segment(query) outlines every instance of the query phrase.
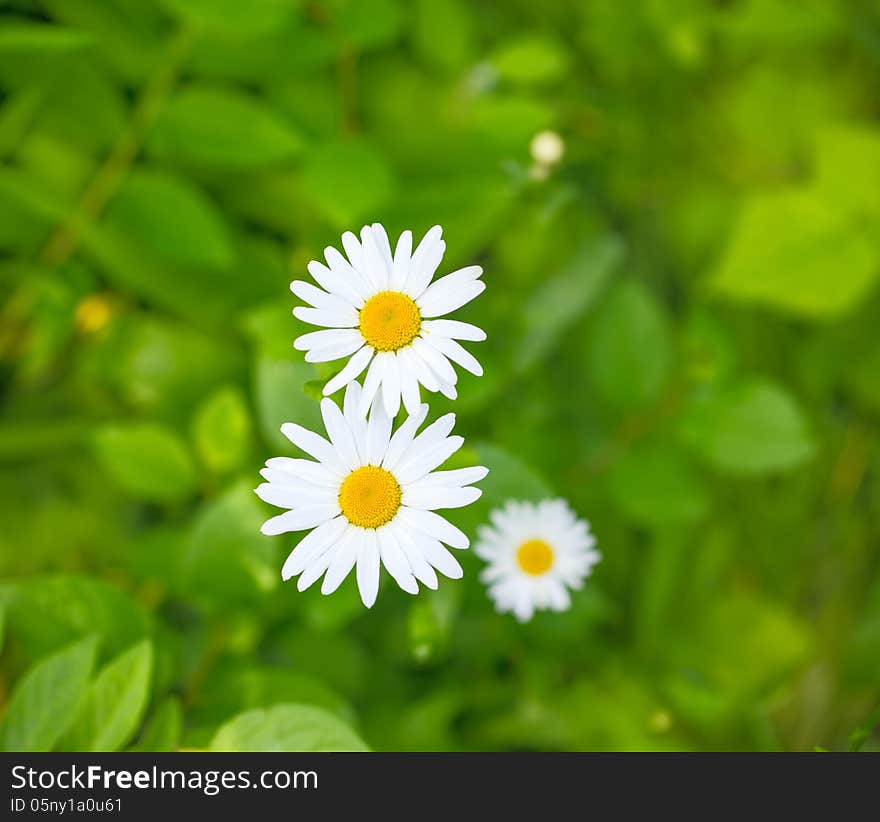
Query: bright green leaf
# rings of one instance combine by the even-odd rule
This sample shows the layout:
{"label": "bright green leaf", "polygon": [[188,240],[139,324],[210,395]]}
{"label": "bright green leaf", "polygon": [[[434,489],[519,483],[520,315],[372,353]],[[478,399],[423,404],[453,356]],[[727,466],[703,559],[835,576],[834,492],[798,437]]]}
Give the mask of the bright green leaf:
{"label": "bright green leaf", "polygon": [[130,750],[150,752],[166,752],[175,751],[179,746],[183,723],[183,711],[179,700],[174,697],[168,697],[158,706],[149,718],[137,742]]}
{"label": "bright green leaf", "polygon": [[278,28],[291,19],[294,12],[300,4],[298,0],[249,0],[245,3],[235,0],[162,0],[162,4],[183,20],[211,29],[239,35],[261,32]]}
{"label": "bright green leaf", "polygon": [[251,433],[250,416],[243,396],[237,388],[228,386],[218,390],[204,401],[198,410],[194,424],[194,432],[197,449],[202,459],[209,468],[218,473],[224,473],[238,466],[246,455]]}

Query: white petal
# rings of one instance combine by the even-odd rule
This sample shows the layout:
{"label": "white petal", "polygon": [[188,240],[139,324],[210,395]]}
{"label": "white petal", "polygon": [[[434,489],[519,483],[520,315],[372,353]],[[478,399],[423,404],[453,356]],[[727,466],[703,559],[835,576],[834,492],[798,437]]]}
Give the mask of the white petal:
{"label": "white petal", "polygon": [[423,339],[417,339],[413,341],[412,347],[416,354],[419,355],[439,378],[439,380],[453,387],[457,382],[457,375],[455,371],[449,363],[445,356]]}
{"label": "white petal", "polygon": [[410,346],[398,351],[397,355],[401,362],[401,366],[414,374],[418,381],[429,391],[436,392],[439,388],[439,384],[436,376],[431,370],[420,356]]}
{"label": "white petal", "polygon": [[336,550],[332,548],[321,553],[306,566],[300,575],[297,581],[297,589],[302,592],[312,585],[315,581],[323,575],[332,561],[336,554]]}
{"label": "white petal", "polygon": [[306,530],[317,526],[337,516],[341,512],[337,503],[306,506],[286,512],[267,520],[261,528],[261,532],[266,535],[276,535],[288,532]]}
{"label": "white petal", "polygon": [[456,559],[438,540],[431,537],[419,537],[418,542],[419,547],[427,562],[445,576],[451,579],[460,579],[463,575],[463,570]]}
{"label": "white petal", "polygon": [[318,284],[327,292],[337,295],[356,308],[361,308],[365,301],[364,294],[367,288],[360,282],[354,282],[333,271],[317,261],[311,261],[307,267],[309,272]]}
{"label": "white petal", "polygon": [[422,317],[427,318],[432,318],[444,315],[459,308],[472,300],[485,290],[485,283],[479,279],[458,286],[452,287],[440,281],[433,285],[416,301]]}
{"label": "white petal", "polygon": [[321,555],[325,550],[330,550],[345,530],[348,524],[344,516],[339,516],[319,526],[304,537],[288,556],[282,568],[282,578],[286,580],[299,573],[310,563]]}
{"label": "white petal", "polygon": [[364,346],[364,342],[358,331],[351,331],[353,337],[345,341],[340,340],[330,345],[318,346],[314,347],[305,354],[305,361],[311,363],[331,361],[352,355],[358,351]]}
{"label": "white petal", "polygon": [[329,565],[321,587],[321,593],[327,595],[335,591],[350,572],[356,563],[358,543],[353,532],[357,529],[350,529],[345,532],[338,545],[333,558]]}
{"label": "white petal", "polygon": [[442,464],[454,453],[460,449],[464,442],[464,437],[454,436],[431,445],[396,468],[394,472],[396,477],[400,483],[411,483],[417,481]]}
{"label": "white petal", "polygon": [[384,457],[390,440],[392,424],[391,420],[385,412],[382,403],[377,403],[372,406],[369,422],[367,426],[366,444],[364,459],[365,464],[379,465]]}
{"label": "white petal", "polygon": [[363,338],[358,330],[350,329],[337,329],[333,328],[310,332],[297,337],[294,342],[294,349],[302,351],[307,351],[313,348],[322,348],[335,345],[340,343],[358,340],[363,344]]}
{"label": "white petal", "polygon": [[343,232],[342,240],[343,247],[352,267],[359,272],[360,276],[364,278],[368,285],[372,286],[372,283],[364,277],[363,270],[364,265],[363,250],[357,236],[351,231]]}
{"label": "white petal", "polygon": [[[352,264],[335,248],[328,246],[325,250],[325,255],[332,274],[336,278],[338,283],[347,283],[349,287],[357,292],[365,301],[373,292],[371,284],[366,280],[357,267]],[[345,235],[343,235],[343,243],[345,243]]]}
{"label": "white petal", "polygon": [[450,487],[463,487],[482,480],[488,473],[488,469],[481,466],[472,467],[450,470],[437,471],[429,474],[409,487],[418,489],[441,486]]}
{"label": "white petal", "polygon": [[440,540],[453,548],[466,549],[469,545],[469,540],[465,534],[438,514],[430,511],[421,511],[401,506],[397,515],[403,522],[416,530]]}
{"label": "white petal", "polygon": [[437,350],[448,358],[476,376],[483,376],[483,368],[473,355],[472,355],[457,342],[449,338],[441,337],[435,335],[426,340],[426,344],[431,345]]}
{"label": "white petal", "polygon": [[344,313],[355,306],[352,302],[340,296],[326,292],[304,281],[292,281],[289,288],[295,295],[315,308]]}
{"label": "white petal", "polygon": [[281,433],[299,448],[338,473],[344,473],[345,467],[332,445],[321,436],[295,423],[284,423],[281,427]]}
{"label": "white petal", "polygon": [[426,234],[413,254],[408,277],[404,286],[404,292],[416,300],[424,292],[431,280],[445,252],[445,243],[441,240],[442,230],[441,226],[434,226]]}
{"label": "white petal", "polygon": [[477,326],[467,323],[454,320],[442,319],[435,320],[424,320],[421,325],[426,337],[435,334],[453,339],[469,341],[482,341],[486,339],[486,333]]}
{"label": "white petal", "polygon": [[359,529],[359,539],[356,574],[359,590],[363,604],[369,609],[375,603],[378,591],[380,566],[379,561],[379,549],[374,530]]}
{"label": "white petal", "polygon": [[374,350],[369,346],[365,346],[354,354],[345,367],[326,384],[323,390],[323,395],[328,396],[334,393],[340,388],[357,378],[370,362],[373,356]]}
{"label": "white petal", "polygon": [[373,237],[379,251],[383,259],[390,266],[393,258],[387,233],[383,225],[377,222],[372,224]]}
{"label": "white petal", "polygon": [[393,533],[393,528],[385,527],[376,531],[382,563],[388,572],[395,580],[401,589],[411,594],[418,594],[418,588],[405,555]]}
{"label": "white petal", "polygon": [[410,488],[405,491],[401,502],[409,507],[425,510],[432,510],[464,507],[476,501],[482,494],[481,489],[470,487],[464,488],[436,488],[416,489]]}
{"label": "white petal", "polygon": [[399,237],[394,256],[392,270],[389,285],[389,289],[400,291],[404,285],[410,268],[412,245],[412,232],[406,229]]}
{"label": "white petal", "polygon": [[380,385],[383,371],[382,364],[384,360],[385,352],[380,352],[373,360],[365,379],[359,406],[359,415],[364,418],[373,403]]}
{"label": "white petal", "polygon": [[332,504],[338,495],[334,489],[323,486],[314,487],[303,484],[274,483],[270,482],[262,484],[255,489],[256,495],[265,502],[273,506],[290,509],[319,504]]}
{"label": "white petal", "polygon": [[422,552],[404,528],[394,528],[394,533],[406,557],[413,575],[417,580],[433,590],[438,588],[438,580],[435,572],[423,555]]}
{"label": "white petal", "polygon": [[417,413],[420,403],[420,394],[418,381],[414,372],[410,370],[406,367],[406,360],[400,356],[401,352],[398,352],[396,356],[400,380],[400,388],[404,407],[409,414]]}
{"label": "white petal", "polygon": [[375,286],[377,291],[387,290],[389,281],[391,260],[390,253],[386,260],[381,252],[372,227],[366,225],[362,230],[361,235],[364,260],[364,273]]}
{"label": "white petal", "polygon": [[468,289],[482,274],[482,268],[478,266],[470,266],[449,274],[432,283],[417,300],[417,305],[432,305],[439,301],[444,302],[448,301],[454,296]]}
{"label": "white petal", "polygon": [[353,307],[348,311],[330,311],[322,309],[299,306],[293,309],[294,316],[303,321],[311,324],[331,328],[353,328],[358,326],[359,322],[358,313]]}
{"label": "white petal", "polygon": [[400,380],[399,366],[396,356],[390,352],[383,362],[382,383],[382,397],[386,413],[393,420],[399,410],[401,401]]}
{"label": "white petal", "polygon": [[427,404],[422,404],[417,414],[409,416],[398,428],[392,436],[381,465],[388,470],[393,472],[393,469],[411,444],[415,433],[424,420],[429,410]]}
{"label": "white petal", "polygon": [[457,400],[457,390],[455,386],[444,381],[439,381],[439,390],[441,394],[450,400]]}
{"label": "white petal", "polygon": [[[342,477],[341,472],[337,472],[320,463],[309,460],[284,457],[274,457],[266,461],[266,468],[260,473],[270,482],[276,481],[275,472],[289,477],[292,481],[299,480],[311,484],[326,486],[336,486]],[[266,472],[272,472],[268,477]]]}
{"label": "white petal", "polygon": [[352,433],[339,407],[332,400],[324,398],[320,406],[325,427],[332,443],[345,467],[352,470],[359,466],[360,462]]}

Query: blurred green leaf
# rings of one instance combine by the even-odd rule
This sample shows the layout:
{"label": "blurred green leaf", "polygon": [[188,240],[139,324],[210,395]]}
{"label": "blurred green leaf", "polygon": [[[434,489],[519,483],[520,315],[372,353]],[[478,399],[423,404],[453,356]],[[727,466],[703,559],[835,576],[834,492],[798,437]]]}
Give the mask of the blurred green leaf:
{"label": "blurred green leaf", "polygon": [[367,746],[351,729],[335,716],[321,709],[305,705],[281,704],[268,709],[253,710],[241,714],[220,728],[210,744],[211,751],[274,751],[297,752],[351,751],[367,751]]}
{"label": "blurred green leaf", "polygon": [[219,389],[205,400],[198,410],[194,424],[195,441],[200,457],[209,468],[218,473],[225,473],[240,465],[248,449],[251,433],[250,416],[244,399],[237,388],[228,386]]}
{"label": "blurred green leaf", "polygon": [[299,0],[252,0],[245,4],[232,0],[161,0],[162,4],[171,12],[185,21],[212,29],[216,29],[238,34],[264,31],[277,28],[286,22],[300,5]]}
{"label": "blurred green leaf", "polygon": [[305,196],[332,223],[340,229],[349,229],[364,221],[369,221],[371,215],[387,201],[392,192],[394,183],[391,170],[381,154],[364,141],[327,142],[310,151],[306,159],[302,174],[302,185]]}
{"label": "blurred green leaf", "polygon": [[195,488],[195,469],[190,455],[180,438],[167,428],[152,423],[134,423],[125,425],[113,425],[102,428],[95,435],[96,456],[111,476],[125,489],[141,499],[162,502],[172,502],[188,497]]}
{"label": "blurred green leaf", "polygon": [[82,699],[95,657],[96,639],[90,637],[44,659],[29,670],[17,685],[11,697],[6,713],[4,727],[3,750],[17,752],[51,750],[73,721],[78,706]]}
{"label": "blurred green leaf", "polygon": [[183,724],[183,711],[179,700],[174,697],[168,697],[158,705],[149,718],[137,742],[130,750],[150,752],[167,752],[174,751],[178,748]]}
{"label": "blurred green leaf", "polygon": [[108,217],[118,230],[138,240],[154,253],[158,259],[189,266],[228,267],[234,260],[234,251],[228,227],[221,213],[209,198],[182,178],[161,171],[143,170],[130,175],[114,199]]}
{"label": "blurred green leaf", "polygon": [[257,410],[264,438],[275,447],[282,447],[289,453],[293,447],[280,432],[281,425],[286,422],[295,422],[313,430],[322,430],[319,403],[305,392],[305,385],[314,378],[315,370],[314,366],[292,356],[288,361],[261,356],[257,361],[254,378]]}
{"label": "blurred green leaf", "polygon": [[121,749],[134,733],[140,723],[148,701],[153,661],[152,645],[149,640],[143,640],[111,661],[100,671],[85,693],[83,703],[64,739],[65,749],[76,751],[113,751]]}
{"label": "blurred green leaf", "polygon": [[624,281],[616,286],[599,311],[590,341],[588,352],[591,377],[599,396],[613,409],[632,410],[646,406],[658,399],[668,379],[672,363],[672,348],[669,323],[662,306],[644,286],[635,281]]}
{"label": "blurred green leaf", "polygon": [[38,576],[22,581],[16,588],[8,606],[8,631],[22,645],[31,659],[37,659],[75,640],[94,634],[101,637],[101,656],[117,653],[135,641],[142,639],[150,630],[150,620],[137,603],[120,590],[98,579],[74,575],[56,575],[43,577]]}
{"label": "blurred green leaf", "polygon": [[711,277],[711,288],[725,297],[736,301],[764,304],[811,318],[833,317],[849,311],[864,298],[875,279],[880,263],[877,248],[869,240],[862,227],[836,204],[830,202],[819,188],[808,188],[754,196],[747,201],[718,268]]}
{"label": "blurred green leaf", "polygon": [[165,160],[200,166],[245,170],[278,165],[289,160],[301,151],[301,140],[292,126],[253,96],[223,88],[203,85],[190,85],[177,93],[169,102],[152,133],[149,146],[156,155]]}
{"label": "blurred green leaf", "polygon": [[736,474],[758,474],[789,470],[799,466],[813,455],[815,447],[800,409],[792,397],[776,384],[757,381],[730,388],[695,400],[686,411],[680,423],[680,433],[684,441],[702,458],[719,470]]}
{"label": "blurred green leaf", "polygon": [[460,0],[415,0],[413,12],[413,40],[416,51],[427,63],[445,71],[460,69],[473,59],[476,49],[474,28],[468,5]]}
{"label": "blurred green leaf", "polygon": [[491,57],[492,63],[501,77],[516,83],[531,84],[540,84],[557,80],[565,74],[569,61],[569,56],[563,44],[559,41],[547,36],[534,35],[522,38],[506,44],[496,51]]}
{"label": "blurred green leaf", "polygon": [[74,29],[39,23],[11,22],[7,20],[0,32],[0,53],[48,54],[61,53],[78,50],[92,43],[92,39],[87,33]]}

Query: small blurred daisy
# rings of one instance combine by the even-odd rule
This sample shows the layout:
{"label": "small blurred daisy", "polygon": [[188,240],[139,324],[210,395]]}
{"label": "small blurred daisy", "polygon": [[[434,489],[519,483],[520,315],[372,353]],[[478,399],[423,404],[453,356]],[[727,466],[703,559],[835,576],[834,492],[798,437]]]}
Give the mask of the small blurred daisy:
{"label": "small blurred daisy", "polygon": [[393,256],[385,229],[378,223],[363,228],[359,239],[350,231],[341,237],[348,259],[332,246],[325,249],[326,266],[314,260],[307,268],[320,288],[301,280],[291,283],[291,291],[310,305],[294,308],[295,317],[325,329],[298,336],[293,345],[312,363],[350,357],[345,367],[324,386],[323,394],[328,397],[367,370],[357,412],[363,417],[379,394],[388,417],[395,418],[402,401],[409,415],[419,412],[420,384],[432,393],[438,391],[451,399],[456,399],[457,374],[451,362],[478,376],[483,375],[481,364],[456,340],[483,341],[487,335],[472,324],[439,318],[471,301],[484,290],[481,266],[468,266],[431,282],[446,250],[439,225],[429,230],[413,253],[411,231],[401,233]]}
{"label": "small blurred daisy", "polygon": [[283,457],[270,458],[261,473],[267,481],[255,490],[264,502],[289,510],[266,521],[260,530],[268,535],[314,529],[299,542],[282,566],[283,580],[299,574],[297,587],[302,592],[323,575],[322,594],[333,593],[354,567],[361,596],[367,608],[374,604],[378,590],[380,561],[402,589],[412,594],[418,593],[417,580],[434,590],[438,583],[435,569],[453,580],[462,576],[461,566],[442,543],[462,550],[469,546],[468,537],[434,510],[464,507],[479,498],[481,490],[469,486],[487,476],[484,466],[438,471],[434,470],[463,445],[463,437],[449,436],[455,421],[454,413],[443,416],[416,435],[429,409],[423,404],[392,433],[392,421],[381,404],[374,404],[368,421],[359,416],[362,387],[354,381],[347,386],[342,412],[331,399],[323,399],[321,409],[329,441],[297,424],[285,423],[281,432],[316,461]]}
{"label": "small blurred daisy", "polygon": [[547,609],[562,611],[570,606],[569,588],[578,589],[601,557],[593,548],[595,540],[586,521],[578,519],[564,500],[556,499],[535,503],[510,501],[503,508],[493,510],[490,515],[492,525],[480,526],[474,552],[489,563],[480,576],[499,612],[512,612],[520,622],[528,621],[536,610]]}

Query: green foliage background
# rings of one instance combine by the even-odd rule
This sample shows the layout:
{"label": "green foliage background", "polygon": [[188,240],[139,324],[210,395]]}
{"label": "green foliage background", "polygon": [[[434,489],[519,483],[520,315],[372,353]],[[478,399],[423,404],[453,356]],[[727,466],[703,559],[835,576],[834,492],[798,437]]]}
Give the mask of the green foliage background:
{"label": "green foliage background", "polygon": [[[880,699],[880,455],[876,425],[880,414],[880,6],[858,0],[480,1],[448,0],[5,0],[0,5],[0,277],[3,291],[0,546],[0,742],[9,749],[585,749],[800,749],[878,746],[870,715]],[[288,450],[277,429],[284,420],[317,424],[317,387],[330,371],[306,364],[290,343],[301,332],[286,285],[343,232],[375,219],[397,233],[443,224],[449,249],[442,271],[480,261],[489,290],[459,315],[488,329],[481,380],[463,376],[457,410],[466,455],[493,468],[480,503],[450,518],[469,532],[503,499],[562,495],[593,524],[604,559],[566,615],[542,614],[526,627],[493,612],[468,553],[465,579],[412,599],[385,580],[372,613],[362,609],[352,579],[332,598],[281,583],[279,569],[295,538],[262,538],[257,529],[270,510],[252,495],[263,459]],[[558,167],[543,167],[530,157],[530,140],[544,128],[559,131],[567,151]],[[450,407],[432,396],[434,415]]]}

